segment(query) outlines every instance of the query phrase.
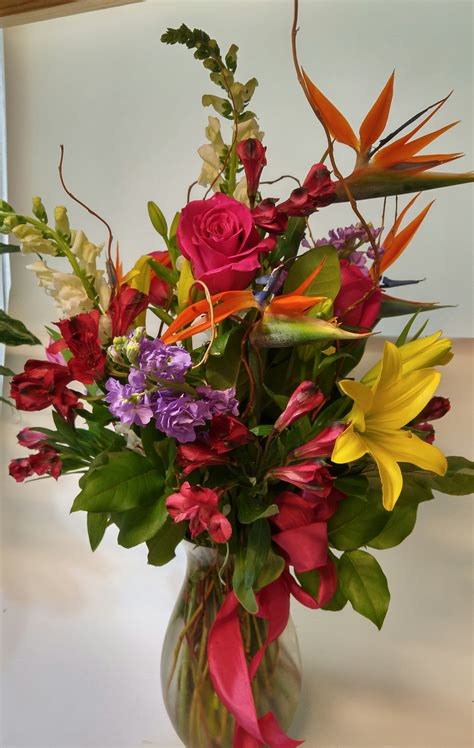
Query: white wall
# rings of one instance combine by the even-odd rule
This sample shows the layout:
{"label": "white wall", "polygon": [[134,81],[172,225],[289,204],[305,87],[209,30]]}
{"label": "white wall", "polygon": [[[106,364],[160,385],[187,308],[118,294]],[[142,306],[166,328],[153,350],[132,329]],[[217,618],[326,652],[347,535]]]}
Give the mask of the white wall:
{"label": "white wall", "polygon": [[[289,42],[292,3],[232,0],[177,2],[151,2],[16,28],[6,31],[10,201],[21,210],[29,211],[31,195],[41,194],[48,206],[65,202],[57,177],[58,145],[66,145],[65,175],[71,188],[110,221],[128,265],[141,253],[161,247],[146,215],[146,200],[155,199],[170,218],[184,203],[187,185],[195,180],[201,166],[195,150],[203,141],[203,131],[210,110],[202,110],[199,97],[212,89],[206,73],[187,49],[165,47],[159,40],[164,28],[184,22],[204,28],[221,42],[222,47],[235,40],[240,46],[241,77],[256,75],[261,83],[253,102],[266,135],[269,162],[267,179],[288,172],[303,176],[324,150],[324,137],[295,80]],[[435,122],[433,129],[457,119],[463,122],[431,146],[431,152],[465,151],[469,156],[448,167],[463,171],[470,169],[472,149],[472,5],[469,0],[390,2],[382,0],[316,0],[301,3],[300,56],[309,73],[357,127],[394,67],[397,71],[396,95],[390,126],[396,126],[455,87],[455,93]],[[432,330],[442,322],[449,335],[463,337],[472,335],[472,187],[463,186],[421,196],[421,206],[436,196],[437,203],[413,243],[391,273],[395,278],[427,278],[426,284],[401,290],[399,295],[459,305],[433,317]],[[21,258],[14,257],[12,313],[28,317],[34,330],[40,333],[42,321],[55,316],[49,301],[39,293]],[[313,217],[314,233],[324,235],[329,227],[353,222],[349,207],[333,206]],[[86,228],[95,241],[105,237],[102,228],[76,207],[70,208],[75,226]],[[368,219],[379,222],[381,202],[361,204]],[[400,328],[399,321],[385,323],[384,332],[394,335]],[[340,162],[349,169],[352,155],[344,149]]]}

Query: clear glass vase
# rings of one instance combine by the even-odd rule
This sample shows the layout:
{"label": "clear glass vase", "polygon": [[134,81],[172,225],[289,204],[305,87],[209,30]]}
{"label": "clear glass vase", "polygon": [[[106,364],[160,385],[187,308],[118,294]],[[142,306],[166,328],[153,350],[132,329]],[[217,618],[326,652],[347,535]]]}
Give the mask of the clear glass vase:
{"label": "clear glass vase", "polygon": [[[168,626],[162,651],[161,670],[162,691],[168,715],[177,733],[187,748],[232,748],[234,723],[232,716],[221,703],[213,688],[209,674],[207,656],[207,642],[210,629],[225,597],[226,589],[218,576],[223,560],[214,549],[189,544],[187,548],[188,561],[186,577]],[[272,710],[285,732],[289,728],[298,704],[301,690],[301,662],[295,627],[290,619],[287,627],[279,639],[268,647],[252,684],[258,718]],[[267,622],[240,609],[239,617],[246,656],[249,662],[266,638]],[[230,559],[221,574],[229,590],[233,565]]]}

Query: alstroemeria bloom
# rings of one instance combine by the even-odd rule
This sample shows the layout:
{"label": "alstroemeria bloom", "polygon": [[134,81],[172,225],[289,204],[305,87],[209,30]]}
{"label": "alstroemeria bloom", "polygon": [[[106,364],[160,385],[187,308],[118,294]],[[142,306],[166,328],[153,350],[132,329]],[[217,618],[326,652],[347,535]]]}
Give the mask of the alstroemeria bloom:
{"label": "alstroemeria bloom", "polygon": [[384,507],[390,511],[395,505],[403,488],[403,476],[398,462],[406,462],[443,476],[447,469],[447,461],[442,452],[403,427],[410,423],[422,411],[433,395],[440,381],[440,373],[433,369],[422,368],[404,375],[401,349],[386,341],[378,378],[372,387],[354,380],[343,380],[338,384],[342,392],[354,400],[354,406],[347,417],[348,427],[337,440],[331,459],[336,463],[347,463],[355,461],[368,454],[375,460],[381,477]]}
{"label": "alstroemeria bloom", "polygon": [[259,140],[252,138],[240,141],[236,148],[236,151],[244,168],[247,182],[247,192],[250,199],[253,200],[257,192],[263,167],[267,164],[266,157],[266,149]]}
{"label": "alstroemeria bloom", "polygon": [[302,463],[298,465],[275,467],[270,469],[267,474],[267,478],[286,482],[321,496],[328,496],[332,489],[332,483],[333,479],[329,472],[322,464],[313,461]]}
{"label": "alstroemeria bloom", "polygon": [[319,407],[324,401],[324,396],[313,382],[306,380],[301,383],[292,394],[286,407],[275,423],[275,430],[281,431],[289,426],[301,417]]}
{"label": "alstroemeria bloom", "polygon": [[30,449],[36,449],[46,445],[47,439],[46,435],[44,433],[30,429],[31,428],[26,427],[21,430],[17,435],[17,439],[19,444]]}
{"label": "alstroemeria bloom", "polygon": [[216,543],[226,543],[232,535],[232,527],[229,521],[218,509],[219,496],[215,491],[199,486],[192,486],[186,481],[180,488],[179,492],[169,496],[166,501],[166,506],[171,517],[177,522],[189,520],[189,528],[192,539],[206,530]]}
{"label": "alstroemeria bloom", "polygon": [[104,375],[106,357],[102,349],[99,337],[99,324],[100,314],[97,309],[56,323],[67,346],[73,355],[68,364],[73,378],[85,384],[91,384],[95,381],[102,379]]}
{"label": "alstroemeria bloom", "polygon": [[229,464],[229,458],[225,456],[221,456],[210,447],[200,442],[195,442],[190,444],[180,444],[178,447],[178,464],[183,466],[183,473],[186,475],[198,468],[225,464]]}
{"label": "alstroemeria bloom", "polygon": [[219,454],[223,454],[232,450],[251,441],[254,437],[244,424],[234,417],[229,415],[217,414],[212,420],[209,432],[209,441],[213,450]]}
{"label": "alstroemeria bloom", "polygon": [[337,438],[341,435],[345,428],[344,424],[334,423],[324,429],[313,439],[297,448],[290,453],[290,458],[295,459],[309,459],[317,457],[329,456],[332,452]]}

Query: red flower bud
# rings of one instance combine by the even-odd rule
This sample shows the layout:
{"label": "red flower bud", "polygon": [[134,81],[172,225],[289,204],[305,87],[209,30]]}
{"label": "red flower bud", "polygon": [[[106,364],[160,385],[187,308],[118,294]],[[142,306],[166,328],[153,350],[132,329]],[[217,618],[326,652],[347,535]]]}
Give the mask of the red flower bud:
{"label": "red flower bud", "polygon": [[[149,302],[160,307],[166,303],[169,293],[169,285],[151,269],[151,279],[149,291]],[[155,262],[162,265],[167,268],[172,268],[171,258],[168,251],[157,251],[155,252],[150,252],[149,255]]]}
{"label": "red flower bud", "polygon": [[428,421],[438,420],[448,413],[451,407],[449,399],[441,396],[434,396],[417,417],[416,420],[417,423]]}
{"label": "red flower bud", "polygon": [[345,425],[336,423],[329,426],[322,431],[312,440],[294,450],[290,454],[290,458],[295,459],[305,459],[314,458],[320,456],[328,456],[332,453],[336,439],[346,429]]}
{"label": "red flower bud", "polygon": [[22,446],[32,449],[35,449],[46,445],[47,438],[44,433],[27,428],[23,428],[17,435],[18,443]]}
{"label": "red flower bud", "polygon": [[184,467],[183,473],[186,475],[190,473],[194,470],[201,467],[206,467],[211,465],[226,464],[229,462],[228,458],[222,457],[207,445],[197,442],[189,444],[183,444],[178,447],[178,464]]}
{"label": "red flower bud", "polygon": [[331,179],[328,169],[322,164],[315,164],[311,168],[301,187],[295,189],[290,195],[289,199],[277,207],[279,211],[289,216],[307,216],[316,211],[319,207],[323,207],[330,204],[333,200],[335,186]]}
{"label": "red flower bud", "polygon": [[247,193],[251,201],[255,198],[258,188],[262,171],[264,167],[267,163],[265,154],[266,149],[259,140],[252,138],[246,140],[242,140],[236,147],[236,151],[243,165],[247,181]]}
{"label": "red flower bud", "polygon": [[278,467],[272,468],[267,472],[267,477],[274,480],[280,480],[310,491],[324,497],[329,495],[332,489],[332,483],[333,479],[327,469],[320,464],[315,462],[306,462],[294,466]]}
{"label": "red flower bud", "polygon": [[217,415],[212,420],[209,432],[209,437],[211,448],[219,454],[225,453],[251,441],[254,437],[244,424],[232,416],[226,415]]}
{"label": "red flower bud", "polygon": [[322,393],[312,381],[303,381],[296,389],[291,396],[286,408],[276,421],[275,426],[276,431],[280,431],[287,427],[304,415],[321,406],[324,401],[324,397]]}
{"label": "red flower bud", "polygon": [[428,422],[416,423],[413,428],[417,431],[421,432],[420,437],[429,444],[433,444],[435,437],[435,431],[431,423]]}

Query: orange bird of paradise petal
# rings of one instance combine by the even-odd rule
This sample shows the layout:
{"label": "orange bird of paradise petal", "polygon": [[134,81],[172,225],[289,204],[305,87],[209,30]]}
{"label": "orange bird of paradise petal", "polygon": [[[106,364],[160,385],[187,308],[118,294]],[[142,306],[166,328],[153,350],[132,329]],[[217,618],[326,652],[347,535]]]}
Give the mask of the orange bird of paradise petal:
{"label": "orange bird of paradise petal", "polygon": [[413,129],[393,142],[377,149],[371,158],[370,152],[374,144],[381,136],[386,126],[393,98],[394,76],[393,72],[378,97],[361,124],[358,138],[346,118],[315,85],[303,69],[303,74],[307,95],[331,135],[336,141],[347,145],[355,150],[357,154],[356,170],[359,174],[364,168],[379,171],[391,170],[398,171],[415,171],[420,172],[459,157],[464,154],[437,154],[433,156],[416,157],[419,151],[449,129],[459,123],[454,122],[440,129],[414,140],[413,136],[435,115],[448,99],[452,92],[438,103],[436,107]]}
{"label": "orange bird of paradise petal", "polygon": [[[307,312],[326,297],[319,296],[303,295],[320,272],[325,262],[325,257],[321,262],[303,282],[292,292],[275,297],[266,308],[261,306],[251,291],[232,291],[222,292],[214,295],[210,298],[213,307],[214,323],[217,324],[230,316],[246,309],[257,308],[265,314],[276,315],[298,316]],[[211,318],[208,300],[204,299],[192,304],[181,312],[171,324],[162,336],[163,343],[171,344],[183,340],[208,329],[211,325]],[[205,317],[199,322],[192,324],[201,316]]]}
{"label": "orange bird of paradise petal", "polygon": [[[396,261],[408,245],[418,230],[425,218],[434,202],[430,202],[405,228],[399,231],[401,225],[406,214],[417,199],[421,193],[417,193],[410,201],[397,218],[392,227],[388,232],[383,241],[384,253],[380,262],[380,272],[383,273]],[[375,268],[373,264],[370,272],[374,278]]]}

